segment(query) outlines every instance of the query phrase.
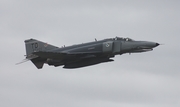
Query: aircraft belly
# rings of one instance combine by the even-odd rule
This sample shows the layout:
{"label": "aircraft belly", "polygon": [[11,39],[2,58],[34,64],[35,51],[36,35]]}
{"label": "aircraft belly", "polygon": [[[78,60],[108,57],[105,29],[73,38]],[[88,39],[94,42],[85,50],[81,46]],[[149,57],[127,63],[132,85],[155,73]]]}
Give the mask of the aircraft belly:
{"label": "aircraft belly", "polygon": [[97,64],[105,62],[115,61],[114,60],[107,58],[102,58],[94,59],[96,58],[92,59],[88,59],[75,62],[65,64],[63,68],[78,68],[88,66]]}

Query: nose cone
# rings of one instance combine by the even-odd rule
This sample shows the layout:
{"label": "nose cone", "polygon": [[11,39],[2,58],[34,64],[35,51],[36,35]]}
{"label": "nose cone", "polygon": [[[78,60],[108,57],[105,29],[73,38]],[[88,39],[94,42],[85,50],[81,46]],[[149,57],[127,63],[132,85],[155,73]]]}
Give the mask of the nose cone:
{"label": "nose cone", "polygon": [[161,44],[154,42],[146,42],[146,46],[150,48],[153,48],[159,46]]}
{"label": "nose cone", "polygon": [[159,46],[161,44],[157,43],[156,42],[156,46]]}
{"label": "nose cone", "polygon": [[129,42],[122,42],[121,51],[123,53],[134,53],[143,52],[150,51],[154,48],[160,45],[160,44],[156,42],[144,41],[133,41]]}
{"label": "nose cone", "polygon": [[143,43],[142,41],[140,45],[139,43],[140,47],[148,49],[151,49],[156,47],[160,45],[160,44],[155,42],[143,41]]}

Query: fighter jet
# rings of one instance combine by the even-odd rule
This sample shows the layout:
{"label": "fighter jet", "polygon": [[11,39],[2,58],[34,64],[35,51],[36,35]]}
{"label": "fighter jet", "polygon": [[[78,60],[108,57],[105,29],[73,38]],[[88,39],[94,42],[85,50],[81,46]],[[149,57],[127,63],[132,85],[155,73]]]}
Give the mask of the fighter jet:
{"label": "fighter jet", "polygon": [[25,40],[26,54],[26,58],[23,62],[30,60],[38,69],[42,68],[44,64],[48,64],[48,65],[57,67],[58,66],[63,66],[63,68],[77,68],[84,67],[101,63],[114,61],[112,58],[116,55],[121,55],[127,53],[137,53],[151,51],[156,47],[160,44],[159,43],[146,41],[136,41],[132,39],[128,38],[115,37],[97,41],[95,38],[95,41],[76,45],[68,46],[66,47],[64,46],[60,48],[46,43],[38,40],[32,39]]}

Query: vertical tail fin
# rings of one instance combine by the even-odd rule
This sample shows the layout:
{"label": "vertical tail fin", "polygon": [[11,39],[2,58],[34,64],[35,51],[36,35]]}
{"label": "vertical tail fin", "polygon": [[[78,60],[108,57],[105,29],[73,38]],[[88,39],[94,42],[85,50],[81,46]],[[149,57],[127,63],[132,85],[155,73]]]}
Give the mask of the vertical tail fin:
{"label": "vertical tail fin", "polygon": [[44,60],[46,59],[39,58],[41,57],[34,55],[37,57],[34,57],[33,52],[44,51],[50,50],[56,48],[58,48],[54,46],[49,44],[45,43],[44,42],[33,39],[27,39],[29,40],[25,40],[26,54],[26,58],[32,61],[32,64],[33,62],[35,66],[39,69],[40,69],[42,68],[45,61]]}
{"label": "vertical tail fin", "polygon": [[26,54],[27,56],[33,53],[34,52],[43,51],[50,50],[56,48],[58,48],[54,46],[49,44],[45,43],[44,42],[33,39],[27,39],[29,40],[25,40],[26,52]]}

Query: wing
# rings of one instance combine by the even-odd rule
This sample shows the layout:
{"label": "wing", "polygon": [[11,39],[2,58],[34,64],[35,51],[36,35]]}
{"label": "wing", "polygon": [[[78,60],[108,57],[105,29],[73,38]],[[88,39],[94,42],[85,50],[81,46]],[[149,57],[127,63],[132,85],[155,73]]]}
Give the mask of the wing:
{"label": "wing", "polygon": [[42,58],[56,58],[60,59],[64,58],[67,54],[66,53],[52,52],[40,51],[38,52],[34,52],[33,54],[38,56]]}
{"label": "wing", "polygon": [[38,52],[34,52],[33,54],[42,58],[48,58],[57,59],[61,60],[66,59],[70,57],[70,58],[74,57],[78,58],[76,57],[83,58],[89,58],[98,56],[100,53],[99,51],[91,52],[52,52],[48,51],[50,52],[46,51],[40,51]]}

